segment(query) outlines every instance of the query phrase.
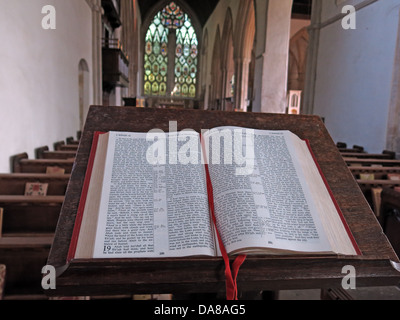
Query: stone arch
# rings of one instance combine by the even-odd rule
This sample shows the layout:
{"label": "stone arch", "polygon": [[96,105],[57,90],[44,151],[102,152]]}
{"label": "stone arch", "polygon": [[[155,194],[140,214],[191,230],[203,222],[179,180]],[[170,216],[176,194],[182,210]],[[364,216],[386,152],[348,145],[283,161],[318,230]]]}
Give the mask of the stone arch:
{"label": "stone arch", "polygon": [[232,100],[232,83],[233,77],[235,73],[234,64],[234,57],[233,34],[233,23],[232,12],[229,6],[226,12],[223,30],[221,40],[222,44],[221,49],[221,81],[222,79],[221,88],[221,110],[232,111],[232,106],[231,102]]}
{"label": "stone arch", "polygon": [[203,39],[202,41],[203,45],[201,49],[201,59],[200,63],[203,67],[200,69],[199,82],[201,84],[200,93],[200,101],[203,105],[202,104],[201,108],[204,109],[204,107],[208,105],[208,101],[205,100],[209,98],[206,95],[207,90],[206,85],[207,81],[208,59],[209,44],[207,43],[209,42],[208,37],[208,31],[206,28],[203,33]]}
{"label": "stone arch", "polygon": [[221,104],[220,105],[221,97],[221,58],[220,60],[221,54],[221,38],[219,25],[216,30],[216,34],[213,49],[212,61],[211,70],[210,75],[211,73],[211,86],[209,94],[210,94],[209,103],[209,108],[216,110],[220,110]]}
{"label": "stone arch", "polygon": [[256,27],[254,1],[240,0],[239,8],[236,21],[235,33],[233,38],[235,70],[235,91],[234,96],[235,108],[240,110],[247,111],[247,105],[249,81],[249,68],[252,56]]}
{"label": "stone arch", "polygon": [[289,56],[289,65],[288,88],[290,90],[304,90],[305,76],[306,72],[307,52],[309,44],[309,34],[306,27],[299,31],[294,35],[290,41]]}

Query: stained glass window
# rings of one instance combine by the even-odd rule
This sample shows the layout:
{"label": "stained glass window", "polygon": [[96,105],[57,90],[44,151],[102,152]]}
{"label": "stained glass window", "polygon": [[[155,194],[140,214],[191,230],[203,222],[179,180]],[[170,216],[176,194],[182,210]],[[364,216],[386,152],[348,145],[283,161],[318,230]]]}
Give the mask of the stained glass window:
{"label": "stained glass window", "polygon": [[[196,98],[197,73],[198,67],[198,39],[190,18],[175,2],[170,2],[166,7],[156,14],[147,32],[145,39],[144,70],[144,91],[145,95],[158,96],[163,96],[167,95],[167,86],[173,90],[172,94],[176,96],[190,98]],[[176,32],[176,40],[174,52],[168,52],[168,41],[170,32]],[[174,83],[167,84],[168,72],[174,72]],[[175,61],[173,70],[168,70],[168,60]]]}
{"label": "stained glass window", "polygon": [[144,68],[144,95],[162,96],[166,96],[168,64],[168,39],[169,29],[164,27],[162,22],[161,11],[154,18],[146,34],[145,41]]}
{"label": "stained glass window", "polygon": [[175,4],[175,2],[171,2],[170,4],[165,7],[162,11],[162,22],[165,27],[176,29],[182,27],[182,26],[184,22],[183,17],[184,19],[184,14],[180,7]]}
{"label": "stained glass window", "polygon": [[175,94],[178,96],[194,98],[196,95],[196,82],[198,59],[198,42],[196,33],[187,14],[184,14],[184,22],[180,29],[176,29],[176,38],[175,63]]}

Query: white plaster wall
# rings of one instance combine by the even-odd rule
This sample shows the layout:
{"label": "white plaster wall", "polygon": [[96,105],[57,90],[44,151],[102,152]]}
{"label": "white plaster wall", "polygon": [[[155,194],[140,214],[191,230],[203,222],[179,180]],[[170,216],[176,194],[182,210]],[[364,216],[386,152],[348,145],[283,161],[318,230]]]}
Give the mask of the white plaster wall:
{"label": "white plaster wall", "polygon": [[[54,141],[63,140],[70,135],[75,137],[79,126],[79,77],[78,67],[81,59],[85,59],[89,67],[90,78],[92,73],[92,17],[91,10],[85,0],[0,0],[0,36],[2,40],[2,47],[0,51],[0,163],[0,172],[9,172],[9,156],[26,151],[30,158],[34,158],[34,149],[41,146],[48,145],[52,151]],[[45,15],[41,13],[44,5],[53,5],[56,10],[56,30],[43,30],[42,25],[42,20]],[[92,84],[90,80],[90,99],[92,104]]]}
{"label": "white plaster wall", "polygon": [[[365,7],[356,13],[357,30],[344,30],[341,26],[341,19],[322,28],[320,34],[314,107],[314,113],[325,118],[327,127],[335,142],[340,141],[346,142],[351,146],[355,144],[364,146],[368,152],[382,152],[386,144],[386,131],[391,92],[396,43],[399,20],[400,0],[380,0]],[[322,16],[322,23],[335,15],[334,8],[338,14],[341,10],[335,4],[334,0],[323,1]],[[363,1],[347,1],[343,4],[360,3]]]}

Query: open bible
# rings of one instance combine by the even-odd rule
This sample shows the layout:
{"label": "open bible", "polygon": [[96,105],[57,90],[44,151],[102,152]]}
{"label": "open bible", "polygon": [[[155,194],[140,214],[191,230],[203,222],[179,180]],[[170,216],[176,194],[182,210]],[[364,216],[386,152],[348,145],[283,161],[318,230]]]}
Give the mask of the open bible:
{"label": "open bible", "polygon": [[[270,131],[231,127],[219,127],[199,133],[190,130],[186,131],[165,133],[156,130],[148,133],[119,132],[95,133],[84,185],[69,252],[68,259],[184,257],[189,256],[220,256],[220,250],[216,235],[217,230],[227,252],[231,255],[245,254],[280,255],[302,254],[313,255],[357,255],[361,254],[343,216],[332,195],[307,142],[288,131]],[[215,225],[209,208],[213,209]]]}

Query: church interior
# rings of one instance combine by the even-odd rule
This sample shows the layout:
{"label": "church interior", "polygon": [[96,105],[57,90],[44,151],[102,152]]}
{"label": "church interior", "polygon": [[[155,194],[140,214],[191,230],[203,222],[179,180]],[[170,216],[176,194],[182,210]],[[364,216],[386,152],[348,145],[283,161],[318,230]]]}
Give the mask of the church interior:
{"label": "church interior", "polygon": [[[1,51],[0,140],[0,209],[0,253],[0,300],[16,300],[47,299],[42,290],[40,269],[46,264],[57,221],[50,221],[38,212],[60,212],[90,106],[216,111],[220,112],[285,114],[291,117],[316,116],[321,118],[377,218],[398,256],[400,249],[400,0],[115,0],[15,0],[2,2],[0,22],[4,46]],[[285,300],[352,300],[357,299],[400,300],[400,288],[377,286],[348,292],[332,290],[284,290],[257,296]],[[40,194],[45,183],[50,202],[26,199],[28,192]],[[136,296],[137,299],[160,299],[172,297],[150,292],[145,296]],[[7,208],[20,212],[24,221],[7,218]],[[107,297],[113,299],[132,299],[128,296]],[[78,299],[101,299],[97,297],[74,297]],[[43,231],[43,223],[50,228]]]}

